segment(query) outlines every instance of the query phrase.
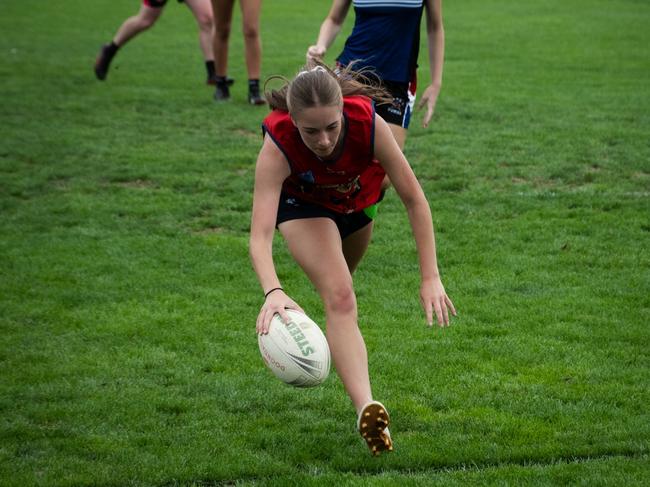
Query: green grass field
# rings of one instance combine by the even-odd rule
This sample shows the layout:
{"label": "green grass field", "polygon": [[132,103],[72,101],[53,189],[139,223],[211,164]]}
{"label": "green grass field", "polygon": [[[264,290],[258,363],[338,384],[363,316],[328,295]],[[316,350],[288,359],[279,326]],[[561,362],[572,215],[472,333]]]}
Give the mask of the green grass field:
{"label": "green grass field", "polygon": [[[650,485],[650,160],[650,3],[636,0],[445,1],[446,55],[444,85],[432,127],[423,130],[416,114],[405,150],[431,202],[444,282],[460,313],[451,329],[427,329],[419,304],[417,263],[405,213],[394,192],[381,205],[373,243],[355,278],[362,331],[367,341],[374,392],[391,410],[395,453],[373,459],[354,430],[355,414],[336,374],[314,390],[296,390],[280,383],[262,366],[253,325],[263,297],[248,259],[247,243],[254,161],[261,142],[260,123],[267,109],[247,106],[239,12],[232,33],[230,73],[236,80],[232,103],[216,105],[207,86],[193,19],[187,8],[171,1],[158,25],[121,50],[105,83],[96,82],[91,68],[98,49],[139,6],[136,0],[50,2],[3,0],[0,21],[0,380],[0,486],[431,485]],[[295,74],[329,7],[329,1],[266,0],[263,7],[264,76]],[[324,315],[316,294],[277,238],[275,263],[287,291],[320,323]],[[351,26],[352,15],[328,58],[332,62]],[[420,56],[421,85],[427,80],[426,54]]]}

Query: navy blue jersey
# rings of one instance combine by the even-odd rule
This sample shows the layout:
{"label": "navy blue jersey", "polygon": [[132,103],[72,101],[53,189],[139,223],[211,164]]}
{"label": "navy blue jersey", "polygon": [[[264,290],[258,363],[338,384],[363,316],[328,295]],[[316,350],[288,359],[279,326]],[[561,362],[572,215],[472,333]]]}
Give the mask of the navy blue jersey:
{"label": "navy blue jersey", "polygon": [[359,61],[354,64],[355,70],[370,68],[383,80],[404,83],[408,83],[412,78],[417,66],[420,36],[420,26],[423,8],[423,0],[353,0],[355,15],[355,22],[353,30],[346,42],[343,51],[337,59],[340,64],[346,65],[353,61]]}

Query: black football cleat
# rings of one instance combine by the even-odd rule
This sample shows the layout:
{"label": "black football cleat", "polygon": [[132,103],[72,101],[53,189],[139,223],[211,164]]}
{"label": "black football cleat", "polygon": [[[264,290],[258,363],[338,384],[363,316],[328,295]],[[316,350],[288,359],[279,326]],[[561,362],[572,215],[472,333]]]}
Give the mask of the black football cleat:
{"label": "black football cleat", "polygon": [[214,99],[219,102],[222,101],[226,101],[230,99],[230,94],[229,87],[234,83],[234,79],[227,77],[215,77],[215,85],[216,87],[214,95]]}
{"label": "black football cleat", "polygon": [[230,99],[230,94],[228,85],[225,83],[217,82],[215,91],[214,95],[214,99],[219,102],[226,101]]}
{"label": "black football cleat", "polygon": [[262,105],[266,104],[266,101],[260,94],[259,86],[249,86],[248,100],[251,105]]}
{"label": "black football cleat", "polygon": [[95,62],[94,69],[95,74],[98,80],[105,80],[108,72],[113,55],[112,56],[110,46],[111,45],[107,44],[102,46],[98,55]]}

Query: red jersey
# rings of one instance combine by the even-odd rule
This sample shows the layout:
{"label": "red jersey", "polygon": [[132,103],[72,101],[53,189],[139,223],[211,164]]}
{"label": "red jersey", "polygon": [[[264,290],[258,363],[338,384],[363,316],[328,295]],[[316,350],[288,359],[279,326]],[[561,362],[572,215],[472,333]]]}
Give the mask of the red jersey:
{"label": "red jersey", "polygon": [[292,172],[283,184],[283,192],[302,200],[323,206],[339,213],[349,213],[361,211],[379,200],[381,184],[386,173],[374,156],[374,105],[370,99],[362,96],[344,97],[344,106],[343,149],[338,159],[326,162],[319,159],[304,143],[288,112],[274,109],[263,121],[263,132],[268,134],[285,156]]}

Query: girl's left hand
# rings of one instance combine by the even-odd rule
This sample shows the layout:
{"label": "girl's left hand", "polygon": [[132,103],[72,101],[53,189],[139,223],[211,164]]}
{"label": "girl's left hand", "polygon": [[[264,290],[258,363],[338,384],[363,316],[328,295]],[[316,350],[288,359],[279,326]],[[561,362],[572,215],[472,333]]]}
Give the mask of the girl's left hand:
{"label": "girl's left hand", "polygon": [[421,303],[425,311],[427,322],[429,326],[433,326],[433,313],[435,312],[438,324],[441,328],[450,325],[449,311],[455,317],[457,313],[451,300],[446,293],[443,285],[439,277],[437,277],[422,282],[420,292]]}

